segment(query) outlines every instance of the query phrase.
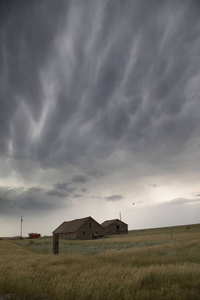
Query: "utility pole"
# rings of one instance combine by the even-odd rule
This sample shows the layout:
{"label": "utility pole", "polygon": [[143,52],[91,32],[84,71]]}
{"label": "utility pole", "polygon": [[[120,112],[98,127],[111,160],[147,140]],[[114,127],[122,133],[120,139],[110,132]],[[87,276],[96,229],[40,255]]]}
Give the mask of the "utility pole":
{"label": "utility pole", "polygon": [[121,222],[121,212],[119,212],[120,220]]}
{"label": "utility pole", "polygon": [[20,232],[20,236],[22,239],[22,225],[23,219],[21,215],[21,221]]}

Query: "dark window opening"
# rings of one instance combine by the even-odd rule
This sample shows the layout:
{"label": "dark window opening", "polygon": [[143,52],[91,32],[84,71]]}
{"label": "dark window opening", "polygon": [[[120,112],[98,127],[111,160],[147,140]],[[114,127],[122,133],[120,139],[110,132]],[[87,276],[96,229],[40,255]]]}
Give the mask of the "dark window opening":
{"label": "dark window opening", "polygon": [[92,223],[89,223],[89,227],[91,228],[92,227]]}
{"label": "dark window opening", "polygon": [[85,232],[82,233],[85,234]]}
{"label": "dark window opening", "polygon": [[119,230],[119,225],[116,226],[117,230]]}

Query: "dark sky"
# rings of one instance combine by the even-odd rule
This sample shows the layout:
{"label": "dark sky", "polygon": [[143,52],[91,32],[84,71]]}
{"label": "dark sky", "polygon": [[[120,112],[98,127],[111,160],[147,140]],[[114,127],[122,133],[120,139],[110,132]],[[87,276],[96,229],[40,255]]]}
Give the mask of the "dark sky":
{"label": "dark sky", "polygon": [[191,0],[151,0],[147,1],[135,0],[76,0],[72,1],[38,0],[32,1],[20,0],[0,1],[0,216],[5,228],[0,230],[0,235],[10,235],[17,234],[16,226],[23,215],[27,230],[39,230],[45,234],[49,234],[63,221],[91,215],[99,222],[109,219],[118,218],[121,211],[123,221],[129,224],[129,229],[180,224],[199,223],[198,211],[200,204],[199,170],[200,166],[200,13],[200,2]]}

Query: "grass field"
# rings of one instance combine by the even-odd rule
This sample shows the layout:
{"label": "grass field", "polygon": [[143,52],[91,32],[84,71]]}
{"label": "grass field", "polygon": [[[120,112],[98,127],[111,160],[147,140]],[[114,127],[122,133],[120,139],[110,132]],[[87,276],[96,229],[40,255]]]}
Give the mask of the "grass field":
{"label": "grass field", "polygon": [[99,240],[83,241],[60,240],[60,255],[50,255],[51,247],[51,238],[41,238],[34,240],[27,239],[14,241],[5,239],[0,241],[0,299],[5,299],[5,295],[10,295],[11,299],[60,299],[73,300],[78,299],[82,300],[89,299],[99,300],[126,299],[146,300],[153,299],[180,299],[184,300],[193,299],[200,299],[200,225],[173,227],[172,241],[169,228],[156,229],[130,232],[126,235],[114,236]]}

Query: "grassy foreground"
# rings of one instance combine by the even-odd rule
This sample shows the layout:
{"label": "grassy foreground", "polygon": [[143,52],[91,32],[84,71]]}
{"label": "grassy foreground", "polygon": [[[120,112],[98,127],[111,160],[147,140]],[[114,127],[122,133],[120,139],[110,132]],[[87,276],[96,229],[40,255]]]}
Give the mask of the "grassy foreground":
{"label": "grassy foreground", "polygon": [[61,253],[56,256],[50,254],[51,240],[47,238],[42,238],[35,240],[24,240],[20,241],[0,240],[0,299],[4,299],[2,294],[21,295],[21,298],[12,295],[12,299],[57,299],[76,300],[93,299],[97,300],[118,299],[134,299],[139,300],[148,299],[200,299],[200,225],[187,226],[173,228],[173,241],[171,241],[169,229],[159,229],[131,232],[127,235],[106,238],[105,240],[79,241],[71,241],[63,240],[60,244]]}

